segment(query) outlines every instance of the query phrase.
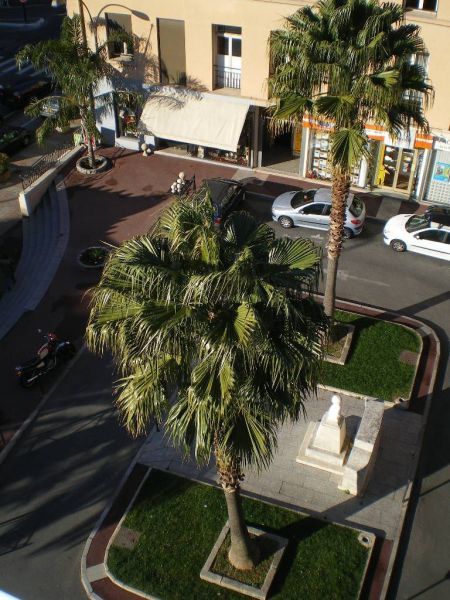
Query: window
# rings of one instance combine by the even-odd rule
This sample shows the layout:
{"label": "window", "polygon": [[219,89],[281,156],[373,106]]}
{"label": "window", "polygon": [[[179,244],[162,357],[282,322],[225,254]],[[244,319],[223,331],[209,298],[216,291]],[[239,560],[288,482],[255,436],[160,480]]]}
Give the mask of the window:
{"label": "window", "polygon": [[242,43],[241,39],[237,38],[234,38],[230,41],[232,41],[232,56],[235,57],[241,57],[241,49]]}
{"label": "window", "polygon": [[312,215],[322,215],[324,207],[324,203],[315,203],[304,208],[302,212],[305,214]]}
{"label": "window", "polygon": [[324,208],[323,215],[326,216],[330,216],[331,212],[332,205],[330,204],[326,204]]}
{"label": "window", "polygon": [[409,8],[419,10],[437,12],[438,4],[438,0],[405,0],[405,8]]}
{"label": "window", "polygon": [[437,230],[436,228],[432,230],[428,230],[418,234],[419,239],[427,241],[445,243],[447,235],[446,231]]}
{"label": "window", "polygon": [[117,57],[124,54],[132,54],[133,50],[132,38],[131,15],[129,14],[106,13],[106,20],[107,36],[108,40],[114,37],[121,38],[108,43],[109,58]]}
{"label": "window", "polygon": [[407,232],[412,233],[421,229],[429,225],[428,218],[423,215],[415,215],[411,217],[406,223],[405,228]]}
{"label": "window", "polygon": [[214,73],[215,79],[214,84],[216,88],[231,88],[240,89],[242,45],[242,31],[240,27],[221,25],[213,25],[213,35],[215,39]]}

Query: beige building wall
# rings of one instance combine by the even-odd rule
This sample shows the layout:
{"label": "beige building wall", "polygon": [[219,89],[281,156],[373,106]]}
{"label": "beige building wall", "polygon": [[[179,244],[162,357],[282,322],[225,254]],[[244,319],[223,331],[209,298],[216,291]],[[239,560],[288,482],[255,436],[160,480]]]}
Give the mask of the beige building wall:
{"label": "beige building wall", "polygon": [[[188,80],[208,90],[213,90],[213,25],[224,25],[242,27],[242,60],[241,89],[232,91],[263,105],[267,98],[267,80],[269,68],[268,47],[267,43],[270,31],[283,26],[283,18],[294,12],[301,6],[315,4],[304,0],[228,0],[224,2],[207,0],[127,0],[126,6],[131,13],[133,34],[140,38],[140,49],[147,51],[147,63],[153,67],[157,62],[157,18],[179,19],[185,21],[186,63]],[[417,10],[408,12],[407,21],[419,24],[430,55],[428,66],[430,78],[435,88],[435,102],[427,114],[431,127],[447,131],[450,127],[450,0],[440,0],[438,14]],[[84,0],[94,20],[104,18],[104,12],[128,12],[123,3],[113,4],[98,0]],[[141,68],[141,76],[149,82],[158,81],[154,67],[145,69],[137,60],[134,66],[125,68],[134,76],[138,76]],[[78,11],[78,0],[67,0],[67,9],[69,16]],[[105,40],[105,29],[101,24],[98,28],[99,41]],[[401,5],[403,0],[393,0]]]}

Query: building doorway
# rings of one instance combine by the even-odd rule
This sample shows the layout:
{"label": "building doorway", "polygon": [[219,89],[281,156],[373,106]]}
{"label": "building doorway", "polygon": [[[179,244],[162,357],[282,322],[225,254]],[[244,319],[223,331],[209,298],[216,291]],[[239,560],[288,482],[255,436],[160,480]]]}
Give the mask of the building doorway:
{"label": "building doorway", "polygon": [[300,160],[300,155],[302,144],[302,130],[301,126],[287,125],[285,129],[277,134],[270,130],[269,119],[264,119],[262,153],[262,167],[269,167],[274,170],[289,173],[299,174]]}
{"label": "building doorway", "polygon": [[418,151],[413,149],[402,148],[391,145],[382,145],[381,150],[381,157],[379,169],[375,183],[379,186],[403,193],[410,193],[412,189],[414,181],[414,176],[417,159]]}

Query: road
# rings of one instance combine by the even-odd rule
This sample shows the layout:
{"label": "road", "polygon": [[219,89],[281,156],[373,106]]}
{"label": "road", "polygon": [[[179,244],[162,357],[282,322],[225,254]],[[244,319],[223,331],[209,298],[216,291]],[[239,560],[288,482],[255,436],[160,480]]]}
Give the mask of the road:
{"label": "road", "polygon": [[[140,443],[129,440],[117,424],[110,397],[111,375],[107,360],[102,361],[85,353],[79,358],[45,406],[40,416],[6,463],[1,467],[0,536],[2,552],[0,559],[0,587],[24,600],[80,600],[85,597],[79,581],[79,561],[86,538]],[[448,340],[450,328],[448,303],[449,299],[450,263],[414,254],[396,254],[381,242],[381,223],[370,221],[361,237],[345,242],[337,288],[338,296],[410,314],[433,325],[444,342]],[[448,478],[447,435],[449,408],[444,399],[449,387],[450,375],[448,368],[439,381],[421,461],[417,500],[411,515],[414,520],[407,539],[408,545],[397,597],[403,600],[415,598],[438,599],[449,597],[443,580],[448,570],[448,491],[445,497],[445,482]],[[278,235],[308,236],[322,246],[326,242],[325,234],[309,230],[284,230],[272,223]],[[259,201],[250,203],[249,208],[264,220],[270,219],[270,203]],[[24,564],[28,571],[24,577]]]}

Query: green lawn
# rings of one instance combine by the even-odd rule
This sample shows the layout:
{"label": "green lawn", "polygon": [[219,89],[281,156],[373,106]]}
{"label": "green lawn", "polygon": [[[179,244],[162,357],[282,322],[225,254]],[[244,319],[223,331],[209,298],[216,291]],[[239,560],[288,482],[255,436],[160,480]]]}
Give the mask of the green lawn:
{"label": "green lawn", "polygon": [[321,379],[321,383],[330,386],[392,401],[398,397],[409,396],[414,376],[414,367],[399,361],[402,350],[420,352],[420,337],[413,331],[399,325],[380,320],[365,317],[352,313],[336,311],[336,319],[341,322],[350,323],[356,327],[348,359],[346,365],[340,365],[324,362]]}
{"label": "green lawn", "polygon": [[[108,567],[119,580],[138,589],[166,600],[180,600],[243,599],[242,595],[202,581],[199,574],[227,518],[224,498],[221,490],[197,483],[160,471],[152,471],[125,522],[125,526],[142,533],[139,542],[132,551],[111,547],[108,559]],[[330,524],[308,517],[303,517],[294,512],[245,498],[244,507],[247,523],[288,538],[290,541],[281,565],[281,570],[273,585],[271,598],[282,600],[324,600],[349,600],[356,598],[367,557],[367,550],[357,542],[357,534],[353,530]]]}

